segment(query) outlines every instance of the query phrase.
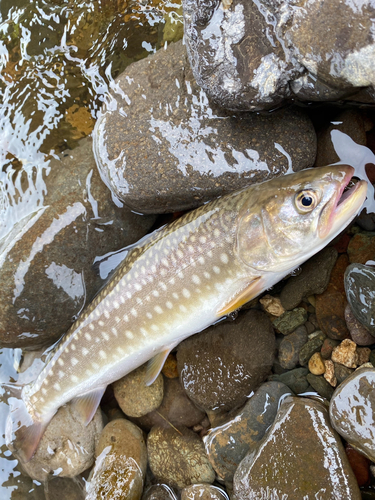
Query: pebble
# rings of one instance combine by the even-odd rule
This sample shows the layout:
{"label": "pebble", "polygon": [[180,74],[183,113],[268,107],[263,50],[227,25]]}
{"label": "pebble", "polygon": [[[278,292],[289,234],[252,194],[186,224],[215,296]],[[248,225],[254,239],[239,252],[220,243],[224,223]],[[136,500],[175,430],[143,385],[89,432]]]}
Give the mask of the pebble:
{"label": "pebble", "polygon": [[354,235],[351,239],[349,243],[347,251],[350,263],[361,264],[365,265],[368,260],[374,260],[375,254],[375,236],[362,232]]}
{"label": "pebble", "polygon": [[307,366],[310,358],[315,353],[320,351],[326,337],[323,332],[317,332],[316,335],[303,345],[300,351],[299,358],[299,362],[301,366]]}
{"label": "pebble", "polygon": [[356,368],[358,364],[357,346],[351,339],[346,339],[341,342],[339,346],[335,347],[332,352],[331,358],[333,362],[339,363],[349,368]]}
{"label": "pebble", "polygon": [[305,326],[303,325],[297,328],[294,332],[284,337],[281,342],[279,347],[278,354],[278,359],[281,367],[285,369],[292,369],[296,367],[299,361],[299,357],[300,351],[302,347],[308,340],[307,332]]}
{"label": "pebble", "polygon": [[223,423],[219,426],[211,429],[207,435],[203,438],[207,455],[220,481],[228,482],[233,480],[233,476],[240,462],[248,452],[254,448],[264,436],[267,430],[274,420],[280,403],[280,399],[291,393],[290,388],[279,382],[268,382],[263,384],[248,401],[242,410],[234,415],[231,419]]}
{"label": "pebble", "polygon": [[241,462],[235,474],[233,484],[234,495],[237,500],[270,499],[311,499],[316,498],[361,500],[361,494],[341,441],[331,427],[326,409],[320,402],[305,398],[287,397],[281,405],[273,424],[263,440]]}
{"label": "pebble", "polygon": [[334,390],[333,388],[327,380],[322,376],[317,376],[310,373],[306,377],[308,382],[315,391],[321,396],[329,401],[331,398],[333,394]]}
{"label": "pebble", "polygon": [[347,304],[345,310],[345,319],[351,338],[357,345],[364,346],[370,345],[375,343],[375,339],[362,323],[358,321],[353,313],[349,304]]}
{"label": "pebble", "polygon": [[303,307],[299,307],[290,311],[286,311],[283,315],[273,320],[273,325],[278,331],[284,335],[288,335],[294,331],[300,326],[304,324],[307,320],[307,312]]}
{"label": "pebble", "polygon": [[332,360],[324,360],[325,368],[324,377],[327,382],[333,387],[337,387],[337,379],[335,375],[335,366]]}
{"label": "pebble", "polygon": [[320,352],[323,359],[330,359],[333,349],[339,345],[340,341],[328,338],[327,337],[324,341]]}
{"label": "pebble", "polygon": [[206,410],[229,410],[245,403],[249,394],[258,388],[270,372],[274,358],[275,338],[271,322],[265,313],[257,310],[249,310],[240,314],[235,322],[223,322],[210,327],[203,332],[189,338],[179,345],[177,353],[178,368],[182,385],[188,396],[196,405]]}
{"label": "pebble", "polygon": [[369,348],[365,347],[357,347],[357,351],[356,349],[357,355],[357,362],[358,366],[360,366],[364,364],[369,362],[370,358],[371,351]]}
{"label": "pebble", "polygon": [[283,383],[289,387],[294,394],[299,394],[303,393],[307,391],[309,387],[309,383],[306,377],[309,372],[307,368],[301,367],[290,370],[285,373],[278,375],[273,374],[267,378],[271,381],[278,381]]}
{"label": "pebble", "polygon": [[127,415],[131,417],[140,417],[149,413],[159,407],[163,400],[164,386],[163,376],[159,374],[154,383],[146,387],[145,380],[147,368],[147,364],[141,366],[122,378],[113,383],[114,395],[122,411]]}
{"label": "pebble", "polygon": [[173,488],[166,484],[161,483],[152,485],[145,489],[144,493],[141,500],[178,500],[178,497],[176,493]]}
{"label": "pebble", "polygon": [[229,500],[227,493],[223,489],[216,486],[205,484],[195,484],[185,487],[181,492],[181,500]]}
{"label": "pebble", "polygon": [[55,475],[57,470],[59,476],[71,478],[80,474],[93,465],[95,448],[99,440],[99,437],[103,427],[102,418],[100,409],[97,410],[93,418],[87,426],[82,421],[82,417],[72,404],[68,404],[59,408],[59,409],[50,422],[42,438],[35,454],[29,462],[21,464],[25,471],[29,476],[38,481],[45,482],[51,475]]}
{"label": "pebble", "polygon": [[343,365],[338,363],[334,363],[334,367],[336,379],[337,379],[337,383],[340,384],[348,377],[352,374],[354,370]]}
{"label": "pebble", "polygon": [[333,426],[338,433],[350,444],[356,449],[368,457],[371,461],[375,461],[375,442],[374,438],[375,418],[375,368],[360,368],[354,372],[343,382],[338,386],[334,393],[330,403],[330,418]]}
{"label": "pebble", "polygon": [[120,418],[112,421],[105,426],[96,449],[96,460],[95,465],[89,476],[86,488],[87,493],[86,500],[99,500],[103,499],[118,500],[141,500],[147,464],[147,452],[142,431],[130,421]]}
{"label": "pebble", "polygon": [[348,444],[344,447],[351,467],[356,477],[359,486],[361,487],[369,485],[370,481],[370,461],[361,453]]}
{"label": "pebble", "polygon": [[361,324],[375,337],[375,269],[372,267],[359,264],[350,264],[346,270],[344,280],[347,299],[354,315]]}
{"label": "pebble", "polygon": [[[85,487],[83,479],[79,476],[72,478],[54,477],[48,479],[48,495],[47,499],[49,498],[55,500],[84,500],[84,489]],[[29,499],[29,496],[23,498]],[[11,499],[13,500],[13,494]]]}
{"label": "pebble", "polygon": [[170,378],[178,378],[177,361],[176,355],[171,353],[169,353],[162,369],[162,373],[165,377]]}
{"label": "pebble", "polygon": [[338,256],[337,250],[332,247],[327,247],[307,261],[302,267],[302,271],[299,275],[290,277],[281,292],[280,297],[281,303],[285,309],[289,310],[293,309],[299,305],[303,299],[315,294],[321,294],[327,288],[332,270]]}
{"label": "pebble", "polygon": [[310,372],[314,375],[320,375],[324,374],[326,370],[326,366],[323,359],[322,358],[320,352],[315,352],[311,357],[309,360],[308,364],[308,368]]}
{"label": "pebble", "polygon": [[175,428],[168,426],[163,428],[156,426],[151,429],[148,436],[147,445],[149,464],[151,470],[157,480],[164,482],[178,488],[183,488],[192,484],[199,483],[212,483],[215,478],[215,474],[205,452],[204,444],[196,433],[186,428],[182,427]]}
{"label": "pebble", "polygon": [[267,294],[262,297],[259,301],[263,308],[265,312],[266,312],[274,316],[278,317],[285,313],[285,310],[281,303],[281,302],[280,298],[272,296]]}

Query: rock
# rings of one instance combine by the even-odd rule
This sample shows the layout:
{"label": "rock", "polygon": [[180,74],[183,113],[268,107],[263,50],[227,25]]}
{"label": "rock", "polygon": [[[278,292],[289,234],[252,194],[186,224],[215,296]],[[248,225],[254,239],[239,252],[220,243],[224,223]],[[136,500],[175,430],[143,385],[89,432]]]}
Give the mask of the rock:
{"label": "rock", "polygon": [[327,382],[333,387],[336,387],[337,383],[337,379],[335,375],[335,367],[334,363],[330,360],[324,360],[325,368],[324,377]]}
{"label": "rock", "polygon": [[320,352],[315,352],[311,357],[309,360],[308,365],[309,371],[314,375],[321,375],[325,373],[326,367],[325,363],[320,354]]}
{"label": "rock", "polygon": [[290,277],[281,292],[280,297],[281,302],[284,308],[289,310],[298,306],[302,300],[313,294],[322,294],[327,287],[329,282],[331,272],[338,256],[337,250],[332,247],[327,247],[321,251],[302,265],[302,271],[299,275]]}
{"label": "rock", "polygon": [[169,485],[165,484],[156,484],[149,487],[145,490],[141,500],[177,500],[177,494]]}
{"label": "rock", "polygon": [[61,155],[61,159],[51,159],[50,164],[50,173],[45,179],[45,195],[43,203],[29,216],[17,222],[6,238],[2,240],[2,264],[0,270],[0,342],[3,347],[30,347],[34,349],[54,342],[68,329],[85,305],[89,303],[105,282],[92,267],[95,257],[117,250],[136,241],[147,233],[156,217],[138,215],[113,203],[111,194],[100,178],[92,151],[91,139],[81,140],[79,147]]}
{"label": "rock", "polygon": [[259,301],[265,311],[273,316],[279,317],[280,316],[285,312],[285,310],[281,303],[280,298],[276,297],[267,294],[262,297]]}
{"label": "rock", "polygon": [[352,264],[347,267],[345,274],[345,289],[347,298],[352,311],[357,320],[375,337],[375,269],[369,266],[358,264]]}
{"label": "rock", "polygon": [[29,462],[21,464],[25,471],[32,478],[42,482],[46,481],[49,476],[54,475],[59,471],[59,476],[71,478],[77,476],[90,467],[91,467],[94,461],[94,452],[101,432],[103,427],[101,413],[99,408],[90,423],[86,426],[82,421],[81,415],[75,410],[73,405],[69,404],[60,407],[46,429],[35,454]]}
{"label": "rock", "polygon": [[267,498],[284,498],[289,500],[316,499],[318,494],[321,499],[345,498],[353,500],[360,500],[361,496],[355,477],[351,469],[340,439],[331,427],[326,409],[320,402],[305,398],[287,397],[281,406],[273,424],[266,436],[258,445],[256,449],[247,455],[240,464],[235,474],[233,484],[235,499],[244,500]]}
{"label": "rock", "polygon": [[181,500],[229,500],[227,493],[222,489],[216,486],[205,484],[193,484],[195,485],[188,486],[181,491]]}
{"label": "rock", "polygon": [[305,392],[308,390],[309,384],[306,378],[307,374],[309,373],[307,368],[300,367],[302,368],[297,368],[289,371],[280,375],[271,375],[268,380],[274,381],[278,381],[283,383],[289,387],[295,394],[300,394]]}
{"label": "rock", "polygon": [[374,78],[371,63],[374,46],[371,36],[372,29],[373,5],[368,1],[360,11],[348,4],[343,8],[339,0],[321,2],[315,1],[298,3],[298,8],[292,3],[264,2],[258,5],[251,2],[239,1],[222,5],[218,0],[203,4],[198,0],[184,0],[185,37],[192,66],[197,81],[211,99],[227,109],[259,111],[265,109],[273,109],[292,97],[305,101],[334,101],[355,93],[364,86],[373,92]]}
{"label": "rock", "polygon": [[301,349],[299,355],[299,363],[303,366],[307,366],[310,358],[314,353],[319,352],[322,346],[325,339],[325,336],[323,332],[317,332],[319,333],[305,343]]}
{"label": "rock", "polygon": [[364,364],[369,362],[370,358],[371,351],[369,348],[365,347],[357,347],[357,351],[356,349],[357,355],[357,361],[358,367],[359,367]]}
{"label": "rock", "polygon": [[155,425],[164,426],[166,421],[175,426],[183,425],[181,426],[192,427],[198,424],[204,419],[205,415],[203,411],[196,407],[194,403],[188,398],[178,379],[165,379],[164,384],[164,397],[162,403],[157,409],[142,417],[134,420],[136,423],[147,430],[149,430]]}
{"label": "rock", "polygon": [[331,400],[330,407],[330,416],[332,425],[341,436],[351,445],[370,459],[371,461],[375,461],[375,442],[373,438],[373,431],[375,424],[375,368],[361,368],[356,371],[337,387]]}
{"label": "rock", "polygon": [[284,335],[288,335],[294,331],[300,326],[304,324],[307,320],[307,313],[305,309],[301,307],[299,307],[290,311],[286,311],[282,316],[273,320],[273,325],[278,331]]}
{"label": "rock", "polygon": [[253,309],[239,315],[235,322],[220,323],[207,329],[203,332],[189,338],[179,345],[177,353],[177,361],[182,385],[190,399],[196,404],[206,410],[229,410],[244,403],[250,393],[258,388],[261,383],[267,376],[273,364],[275,345],[275,338],[271,323],[265,313]]}
{"label": "rock", "polygon": [[148,436],[147,445],[149,464],[152,472],[157,480],[165,482],[178,488],[183,488],[195,483],[212,483],[215,478],[215,474],[209,462],[205,452],[204,446],[197,434],[186,428],[181,427],[177,428],[173,428],[169,426],[164,428],[156,426],[151,429]]}
{"label": "rock", "polygon": [[285,173],[292,163],[294,172],[313,165],[316,150],[315,133],[310,119],[301,110],[289,109],[270,116],[250,114],[233,115],[210,104],[203,90],[196,84],[187,61],[185,47],[180,41],[142,60],[131,65],[115,81],[111,94],[113,99],[109,108],[104,107],[93,132],[94,148],[100,173],[117,197],[132,209],[142,213],[167,213],[194,208],[213,198],[251,184]]}
{"label": "rock", "polygon": [[337,380],[338,385],[342,383],[345,379],[352,374],[354,370],[347,367],[343,365],[338,363],[334,363],[335,376]]}
{"label": "rock", "polygon": [[249,400],[241,411],[234,415],[230,420],[216,428],[212,428],[207,435],[203,438],[207,455],[220,481],[232,481],[235,472],[239,464],[246,454],[255,447],[263,437],[267,430],[274,420],[280,403],[280,399],[286,395],[291,393],[290,388],[279,382],[267,382],[262,385]]}
{"label": "rock", "polygon": [[177,361],[176,355],[171,353],[169,354],[168,354],[167,358],[163,366],[162,371],[163,375],[168,378],[178,378]]}
{"label": "rock", "polygon": [[359,486],[362,487],[370,484],[370,461],[361,453],[360,453],[347,443],[345,450],[347,456],[351,467],[356,477]]}
{"label": "rock", "polygon": [[154,383],[146,387],[145,379],[147,368],[147,364],[145,364],[130,373],[124,377],[116,381],[113,385],[114,395],[120,407],[125,414],[131,417],[140,417],[147,414],[159,407],[163,399],[164,389],[163,375],[159,374]]}
{"label": "rock", "polygon": [[333,349],[339,345],[340,341],[328,338],[327,337],[324,341],[320,351],[322,358],[326,360],[330,359]]}
{"label": "rock", "polygon": [[121,418],[112,421],[104,428],[96,450],[96,462],[88,480],[86,500],[97,500],[102,499],[121,500],[125,498],[129,500],[140,500],[142,493],[147,464],[147,452],[142,432],[137,426],[127,420]]}
{"label": "rock", "polygon": [[284,337],[281,342],[279,348],[278,358],[281,366],[286,369],[291,369],[295,368],[299,361],[299,357],[301,348],[308,340],[306,328],[303,325],[299,327],[294,332]]}
{"label": "rock", "polygon": [[339,363],[349,368],[357,368],[358,364],[357,346],[354,342],[349,339],[346,339],[341,342],[341,344],[333,349],[332,353],[331,358],[333,362]]}
{"label": "rock", "polygon": [[84,491],[85,486],[82,478],[78,476],[79,477],[72,478],[54,477],[48,480],[48,494],[50,499],[57,500],[85,500]]}
{"label": "rock", "polygon": [[347,251],[350,263],[363,264],[370,260],[374,260],[375,254],[375,236],[369,234],[363,233],[356,233],[351,239],[349,243]]}
{"label": "rock", "polygon": [[373,344],[375,341],[375,339],[362,323],[359,322],[354,315],[349,304],[346,305],[345,312],[345,319],[347,327],[350,333],[351,339],[358,345],[365,346]]}
{"label": "rock", "polygon": [[315,391],[321,396],[329,401],[331,398],[334,392],[332,387],[328,381],[322,376],[317,376],[310,373],[306,377],[308,382]]}

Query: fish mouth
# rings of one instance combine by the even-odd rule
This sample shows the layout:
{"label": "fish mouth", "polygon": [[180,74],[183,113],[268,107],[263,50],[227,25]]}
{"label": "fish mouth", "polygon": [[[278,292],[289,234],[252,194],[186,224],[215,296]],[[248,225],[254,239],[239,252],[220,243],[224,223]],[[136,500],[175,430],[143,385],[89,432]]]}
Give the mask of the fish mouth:
{"label": "fish mouth", "polygon": [[366,199],[368,182],[360,180],[351,187],[348,188],[349,183],[352,181],[355,171],[353,167],[347,166],[340,166],[345,172],[345,176],[341,182],[336,196],[331,199],[322,210],[321,218],[326,221],[319,227],[319,235],[321,239],[326,237],[339,234],[354,218],[358,213]]}

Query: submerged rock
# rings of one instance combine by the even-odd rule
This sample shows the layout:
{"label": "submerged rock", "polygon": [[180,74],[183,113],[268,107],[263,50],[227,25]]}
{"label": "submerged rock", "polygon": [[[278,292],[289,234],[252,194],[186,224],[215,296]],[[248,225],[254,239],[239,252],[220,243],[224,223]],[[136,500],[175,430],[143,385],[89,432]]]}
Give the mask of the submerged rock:
{"label": "submerged rock", "polygon": [[177,500],[178,498],[174,490],[168,484],[158,483],[160,484],[155,484],[149,487],[145,490],[141,500]]}
{"label": "submerged rock", "polygon": [[300,110],[288,109],[270,116],[249,114],[234,116],[210,104],[203,90],[197,86],[186,58],[185,46],[178,42],[130,66],[116,80],[110,104],[103,108],[93,134],[95,155],[102,177],[118,198],[131,208],[142,213],[160,213],[184,210],[196,207],[215,197],[284,173],[291,168],[295,171],[311,166],[314,161],[316,148],[315,133],[309,118]]}
{"label": "submerged rock", "polygon": [[360,264],[352,264],[347,267],[344,279],[346,295],[350,306],[353,313],[360,323],[365,326],[370,333],[375,337],[375,269],[371,267]]}
{"label": "submerged rock", "polygon": [[341,383],[334,392],[330,405],[330,417],[333,426],[340,435],[355,448],[368,457],[371,461],[375,461],[375,442],[374,438],[375,418],[375,368],[360,368],[354,372]]}
{"label": "submerged rock", "polygon": [[223,322],[185,340],[178,348],[177,359],[182,385],[193,402],[206,410],[229,410],[239,406],[245,402],[250,393],[258,388],[271,369],[274,360],[275,338],[271,323],[265,313],[253,309],[239,315],[235,322]]}
{"label": "submerged rock", "polygon": [[0,245],[0,342],[2,346],[36,348],[52,343],[65,333],[82,310],[92,299],[104,282],[92,267],[95,257],[117,250],[136,241],[144,235],[154,222],[155,217],[138,215],[118,206],[112,201],[111,194],[100,178],[92,152],[91,139],[84,139],[76,149],[62,154],[60,160],[53,159],[50,163],[51,171],[45,181],[47,188],[43,207],[18,222],[8,236],[2,239]]}
{"label": "submerged rock", "polygon": [[188,486],[181,491],[181,500],[229,500],[227,493],[222,489],[216,486],[205,484],[196,484]]}
{"label": "submerged rock", "polygon": [[285,336],[280,343],[278,355],[278,359],[282,368],[287,369],[292,369],[296,367],[299,362],[299,357],[301,348],[307,343],[308,339],[306,328],[301,324],[294,332],[290,334]]}
{"label": "submerged rock", "polygon": [[256,500],[262,498],[284,498],[290,500],[312,500],[318,498],[323,500],[342,499],[360,500],[361,496],[356,479],[350,466],[343,446],[339,437],[331,427],[326,409],[320,402],[304,398],[288,397],[280,407],[274,423],[265,438],[241,462],[235,474],[233,483],[235,497],[239,500]]}

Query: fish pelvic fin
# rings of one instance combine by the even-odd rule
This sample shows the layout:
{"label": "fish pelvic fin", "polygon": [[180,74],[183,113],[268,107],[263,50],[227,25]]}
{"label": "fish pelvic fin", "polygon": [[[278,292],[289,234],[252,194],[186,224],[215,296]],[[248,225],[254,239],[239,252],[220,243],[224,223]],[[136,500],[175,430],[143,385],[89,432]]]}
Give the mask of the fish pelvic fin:
{"label": "fish pelvic fin", "polygon": [[106,387],[100,387],[93,390],[83,394],[77,397],[72,400],[72,404],[74,408],[80,415],[83,421],[86,426],[90,423],[98,407],[102,397],[105,391]]}
{"label": "fish pelvic fin", "polygon": [[5,436],[5,441],[7,446],[14,456],[23,463],[29,462],[35,453],[46,428],[53,415],[50,415],[48,418],[38,419],[29,411],[22,397],[22,387],[14,385],[6,384],[5,387],[10,394],[8,402],[10,408],[6,423]]}
{"label": "fish pelvic fin", "polygon": [[264,283],[260,276],[256,277],[247,283],[245,287],[240,290],[231,300],[222,307],[217,312],[218,316],[224,316],[229,314],[239,308],[246,303],[254,298],[262,292]]}
{"label": "fish pelvic fin", "polygon": [[166,348],[148,361],[145,378],[145,386],[151,386],[158,376],[162,369],[164,365],[166,359],[171,350],[175,347],[175,343],[173,345]]}

